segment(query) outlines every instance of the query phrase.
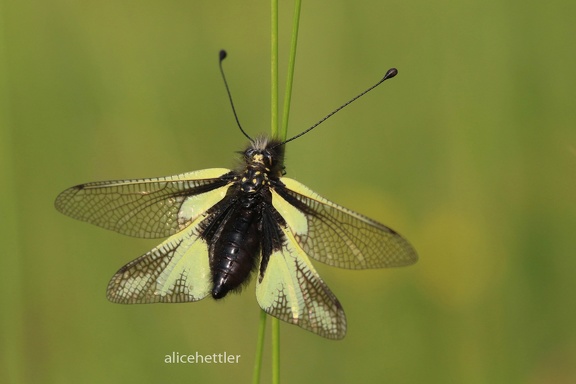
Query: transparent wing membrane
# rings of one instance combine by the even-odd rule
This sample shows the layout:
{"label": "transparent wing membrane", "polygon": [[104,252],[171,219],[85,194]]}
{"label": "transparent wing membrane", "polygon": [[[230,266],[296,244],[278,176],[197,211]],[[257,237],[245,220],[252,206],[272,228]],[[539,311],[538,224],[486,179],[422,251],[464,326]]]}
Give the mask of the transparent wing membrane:
{"label": "transparent wing membrane", "polygon": [[170,236],[182,230],[199,214],[210,207],[202,199],[197,197],[229,183],[220,177],[228,173],[229,169],[207,169],[167,177],[143,179],[96,182],[76,186],[63,191],[56,199],[55,206],[61,212],[73,218],[91,223],[126,235],[144,238],[156,238]]}
{"label": "transparent wing membrane", "polygon": [[311,257],[321,262],[338,267],[352,269],[380,268],[406,266],[415,263],[418,258],[415,250],[402,236],[386,226],[336,204],[320,196],[299,182],[288,178],[281,178],[287,189],[276,191],[273,201],[274,206],[283,216],[292,230],[296,239],[304,251]]}

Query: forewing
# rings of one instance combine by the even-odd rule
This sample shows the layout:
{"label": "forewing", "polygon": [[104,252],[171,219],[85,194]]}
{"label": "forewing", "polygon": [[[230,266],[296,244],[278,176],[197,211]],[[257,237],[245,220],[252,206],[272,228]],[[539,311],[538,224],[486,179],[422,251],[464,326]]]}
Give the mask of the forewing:
{"label": "forewing", "polygon": [[380,268],[405,266],[415,263],[418,258],[415,250],[402,236],[386,226],[336,204],[320,196],[302,184],[292,179],[286,178],[280,178],[285,187],[280,186],[274,189],[273,196],[273,205],[286,221],[296,240],[308,255],[317,260],[333,266],[352,269]]}
{"label": "forewing", "polygon": [[[213,216],[199,215],[194,218],[186,229],[172,236],[157,247],[121,268],[113,277],[108,285],[107,296],[110,301],[129,304],[136,303],[179,302],[187,302],[200,300],[209,294],[212,286],[211,275],[209,263],[209,246],[206,241],[201,235],[204,227],[201,223],[205,220],[214,220],[218,213],[214,211]],[[223,187],[206,193],[203,197],[204,203],[212,206],[221,200],[220,196],[226,191],[227,187]]]}
{"label": "forewing", "polygon": [[265,312],[286,322],[294,324],[324,337],[332,339],[340,339],[344,337],[346,332],[346,318],[341,304],[320,277],[312,265],[306,253],[299,245],[288,227],[281,227],[284,237],[284,243],[281,249],[275,251],[271,254],[263,275],[259,277],[256,290],[257,300],[260,306]]}
{"label": "forewing", "polygon": [[56,199],[55,206],[61,212],[76,219],[84,221],[127,235],[145,238],[154,238],[171,236],[185,228],[197,217],[210,207],[206,202],[205,196],[209,195],[211,191],[230,183],[229,178],[223,177],[229,173],[228,169],[216,168],[157,178],[96,182],[79,185],[63,191]]}

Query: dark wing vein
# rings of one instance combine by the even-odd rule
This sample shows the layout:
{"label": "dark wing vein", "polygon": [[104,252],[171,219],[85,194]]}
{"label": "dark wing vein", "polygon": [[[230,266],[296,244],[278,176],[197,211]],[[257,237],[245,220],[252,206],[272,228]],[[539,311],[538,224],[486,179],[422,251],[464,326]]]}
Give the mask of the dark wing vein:
{"label": "dark wing vein", "polygon": [[91,223],[126,235],[145,238],[167,237],[180,231],[189,224],[190,219],[183,220],[179,213],[183,204],[187,199],[223,186],[230,182],[229,171],[225,169],[209,169],[205,170],[158,178],[96,182],[79,185],[63,191],[56,199],[55,206],[59,211],[73,218]]}
{"label": "dark wing vein", "polygon": [[416,252],[409,242],[393,230],[377,222],[325,199],[295,180],[281,178],[286,187],[276,189],[279,195],[305,215],[307,223],[307,232],[297,233],[295,237],[307,254],[314,259],[337,267],[353,269],[380,268],[405,266],[415,263],[418,259]]}

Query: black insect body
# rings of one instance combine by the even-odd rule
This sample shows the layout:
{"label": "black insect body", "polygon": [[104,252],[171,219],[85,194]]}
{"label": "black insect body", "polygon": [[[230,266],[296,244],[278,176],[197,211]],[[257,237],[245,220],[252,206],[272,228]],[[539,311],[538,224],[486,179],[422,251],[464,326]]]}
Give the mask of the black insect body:
{"label": "black insect body", "polygon": [[272,205],[272,197],[269,185],[280,186],[279,178],[283,170],[283,147],[279,141],[269,141],[265,139],[259,139],[244,151],[244,168],[230,173],[234,184],[229,189],[224,205],[230,205],[226,212],[218,212],[218,209],[214,210],[213,219],[206,219],[201,225],[205,228],[201,236],[210,246],[209,253],[213,284],[212,296],[216,299],[224,298],[228,292],[235,289],[248,282],[251,273],[255,268],[263,249],[260,276],[264,275],[268,259],[273,250],[279,250],[284,240],[281,232],[276,227],[281,217]]}

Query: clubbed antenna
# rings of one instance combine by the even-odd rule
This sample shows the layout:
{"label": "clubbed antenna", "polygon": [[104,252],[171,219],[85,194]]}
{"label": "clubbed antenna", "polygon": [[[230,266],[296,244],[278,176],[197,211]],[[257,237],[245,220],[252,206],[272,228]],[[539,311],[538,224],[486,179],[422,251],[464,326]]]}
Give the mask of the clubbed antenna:
{"label": "clubbed antenna", "polygon": [[219,55],[219,66],[220,70],[225,86],[229,99],[233,112],[235,119],[240,130],[251,142],[255,142],[244,130],[241,125],[235,108],[230,90],[226,79],[222,64],[223,60],[227,57],[227,52],[224,50],[220,50]]}
{"label": "clubbed antenna", "polygon": [[375,84],[333,111],[309,128],[293,137],[275,146],[283,145],[302,136],[321,124],[329,118],[364,95],[372,90],[377,87],[385,81],[397,75],[398,71],[395,67],[388,70],[383,78]]}

